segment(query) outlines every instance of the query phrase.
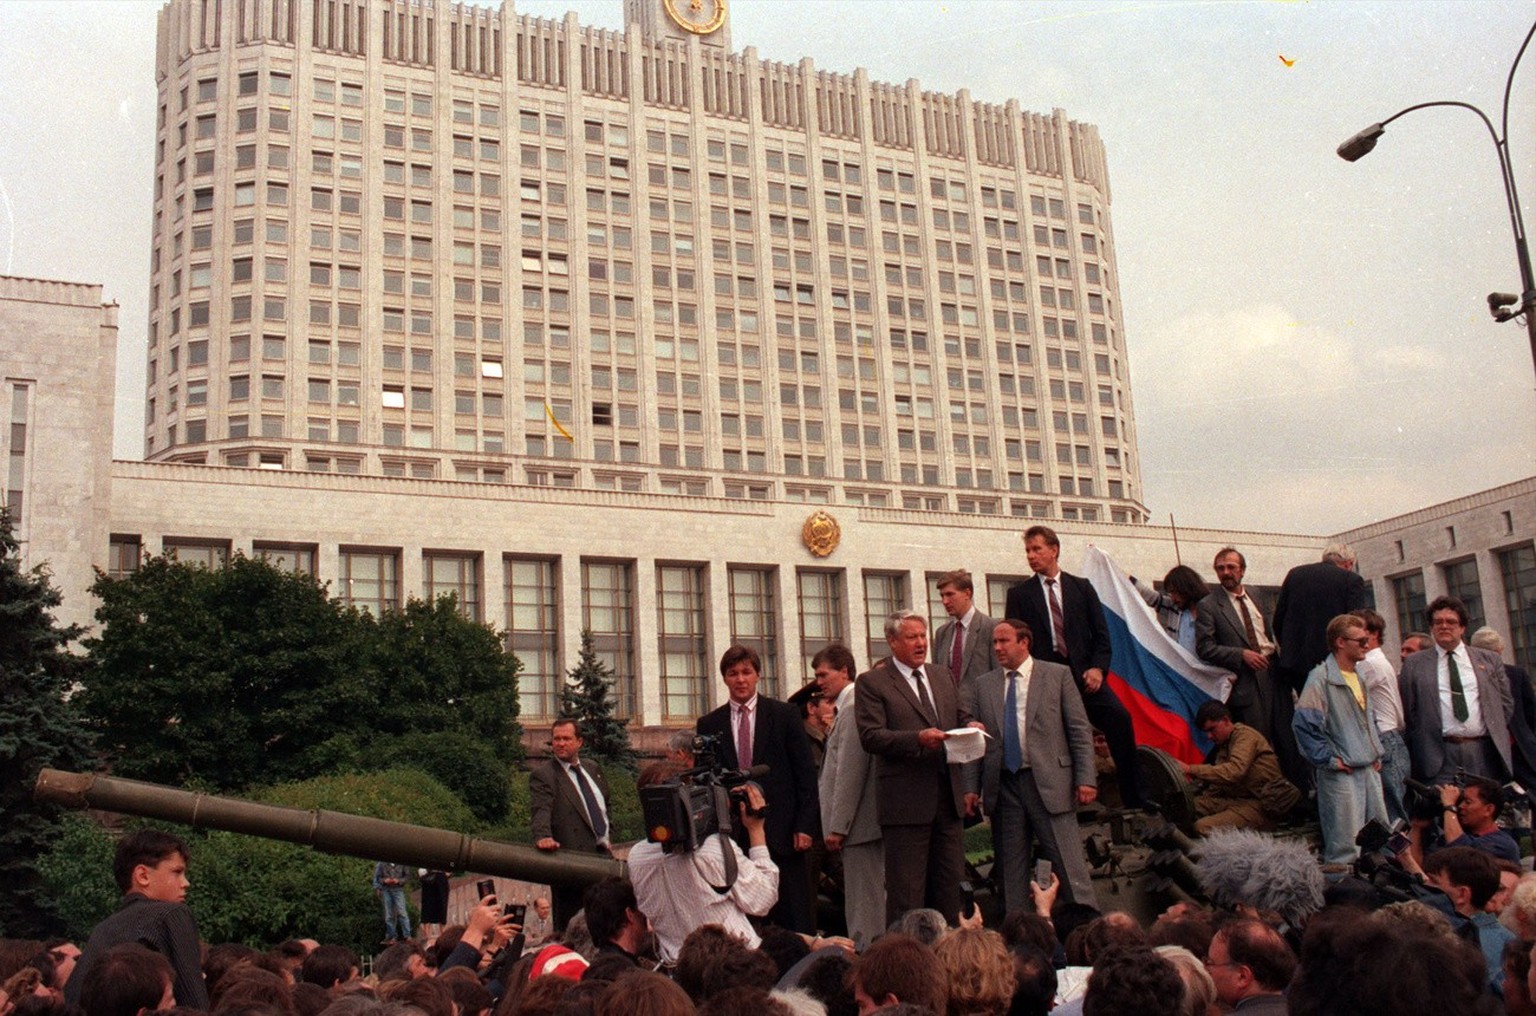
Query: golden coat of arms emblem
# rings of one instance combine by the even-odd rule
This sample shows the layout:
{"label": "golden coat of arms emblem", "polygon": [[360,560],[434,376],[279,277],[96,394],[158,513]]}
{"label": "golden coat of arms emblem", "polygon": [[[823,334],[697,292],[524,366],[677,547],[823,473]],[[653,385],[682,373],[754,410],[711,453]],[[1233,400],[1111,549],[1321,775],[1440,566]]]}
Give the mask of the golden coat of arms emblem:
{"label": "golden coat of arms emblem", "polygon": [[836,549],[840,541],[841,532],[838,522],[824,510],[817,510],[808,517],[802,527],[802,540],[811,553],[818,557],[827,557]]}

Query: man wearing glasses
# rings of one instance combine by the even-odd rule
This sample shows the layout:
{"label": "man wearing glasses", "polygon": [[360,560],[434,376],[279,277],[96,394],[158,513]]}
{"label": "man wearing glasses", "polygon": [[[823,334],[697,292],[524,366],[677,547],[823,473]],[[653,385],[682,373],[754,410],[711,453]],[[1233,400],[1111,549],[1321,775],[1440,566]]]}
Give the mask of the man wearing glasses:
{"label": "man wearing glasses", "polygon": [[1359,855],[1355,840],[1359,830],[1373,818],[1388,822],[1380,775],[1383,751],[1357,666],[1366,656],[1371,642],[1359,617],[1343,613],[1329,621],[1325,635],[1331,654],[1311,670],[1296,705],[1293,727],[1301,754],[1316,768],[1318,813],[1324,842],[1324,863],[1348,865]]}
{"label": "man wearing glasses", "polygon": [[1463,640],[1468,623],[1467,609],[1458,598],[1441,596],[1428,606],[1433,646],[1407,658],[1399,680],[1413,777],[1421,782],[1443,784],[1455,782],[1458,770],[1503,783],[1511,771],[1509,720],[1513,704],[1501,657],[1491,651],[1468,646]]}
{"label": "man wearing glasses", "polygon": [[1295,956],[1278,932],[1257,920],[1240,920],[1226,925],[1212,938],[1205,963],[1221,1003],[1244,1016],[1285,1016],[1289,1009],[1283,991],[1290,982],[1296,966]]}

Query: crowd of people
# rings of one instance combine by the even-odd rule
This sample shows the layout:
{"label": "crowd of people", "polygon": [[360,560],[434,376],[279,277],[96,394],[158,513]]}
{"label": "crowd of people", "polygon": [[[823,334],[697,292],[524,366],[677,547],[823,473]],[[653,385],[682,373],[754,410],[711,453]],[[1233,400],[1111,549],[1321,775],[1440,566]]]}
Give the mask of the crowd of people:
{"label": "crowd of people", "polygon": [[[1024,534],[1032,578],[1012,588],[1002,620],[977,610],[970,573],[956,569],[936,583],[949,619],[930,638],[923,614],[900,609],[884,625],[889,654],[860,673],[848,648],[830,644],[813,657],[814,682],[786,703],[759,693],[763,663],[751,647],[731,646],[719,662],[728,700],[638,776],[642,800],[686,788],[703,767],[758,776],[715,799],[719,829],[693,839],[661,823],[627,852],[628,877],[554,890],[553,919],[541,936],[486,894],[465,921],[417,938],[402,905],[404,870],[383,861],[374,872],[389,944],[368,966],[346,946],[296,939],[267,949],[201,943],[185,899],[191,855],[183,841],[151,828],[124,837],[113,865],[122,903],[84,942],[0,942],[1,1016],[138,1016],[161,1011],[239,1016],[442,1016],[768,1014],[982,1016],[986,1014],[1446,1013],[1536,1015],[1536,883],[1519,836],[1502,825],[1511,781],[1536,762],[1530,678],[1471,639],[1465,605],[1445,596],[1428,605],[1429,632],[1405,636],[1400,676],[1381,653],[1384,620],[1368,607],[1347,546],[1287,575],[1273,613],[1244,587],[1244,556],[1231,547],[1215,555],[1216,590],[1183,565],[1141,593],[1183,651],[1232,673],[1230,694],[1200,706],[1193,723],[1213,747],[1202,763],[1178,763],[1196,790],[1191,859],[1200,890],[1151,920],[1104,908],[1077,823],[1111,761],[1120,809],[1157,814],[1138,778],[1134,727],[1111,677],[1109,633],[1094,585],[1060,570],[1057,534],[1037,525]],[[533,844],[541,850],[612,854],[610,789],[571,719],[551,726],[551,756],[531,773]],[[984,818],[991,826],[997,917],[990,928],[968,894],[963,825]],[[828,875],[840,886],[846,935],[818,933],[817,888]],[[1295,828],[1311,817],[1321,826],[1320,855]]]}

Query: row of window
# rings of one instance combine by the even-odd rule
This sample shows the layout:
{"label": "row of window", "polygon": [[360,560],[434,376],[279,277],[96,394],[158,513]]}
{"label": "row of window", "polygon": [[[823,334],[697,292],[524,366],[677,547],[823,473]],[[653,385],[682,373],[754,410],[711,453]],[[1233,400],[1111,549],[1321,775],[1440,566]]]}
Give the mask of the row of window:
{"label": "row of window", "polygon": [[[1510,624],[1510,646],[1518,664],[1529,670],[1536,666],[1536,545],[1526,544],[1492,552],[1500,573],[1501,588]],[[1428,632],[1426,581],[1424,571],[1420,569],[1388,578],[1393,598],[1399,638],[1410,632]],[[1468,634],[1485,624],[1486,606],[1476,557],[1437,564],[1446,594],[1461,599],[1470,614]]]}

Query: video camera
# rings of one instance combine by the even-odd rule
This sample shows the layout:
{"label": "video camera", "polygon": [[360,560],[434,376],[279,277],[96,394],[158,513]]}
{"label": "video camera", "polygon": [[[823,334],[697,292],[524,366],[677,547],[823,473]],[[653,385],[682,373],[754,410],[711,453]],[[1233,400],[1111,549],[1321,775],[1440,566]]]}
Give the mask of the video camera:
{"label": "video camera", "polygon": [[[748,786],[761,787],[753,780],[768,775],[769,766],[759,765],[747,770],[727,770],[719,762],[720,737],[716,735],[697,735],[691,746],[697,765],[666,782],[640,789],[639,798],[648,841],[660,844],[666,853],[694,851],[716,832],[728,835],[733,830],[734,804],[746,801]],[[748,814],[760,818],[767,815],[767,804],[762,809],[750,809]]]}

